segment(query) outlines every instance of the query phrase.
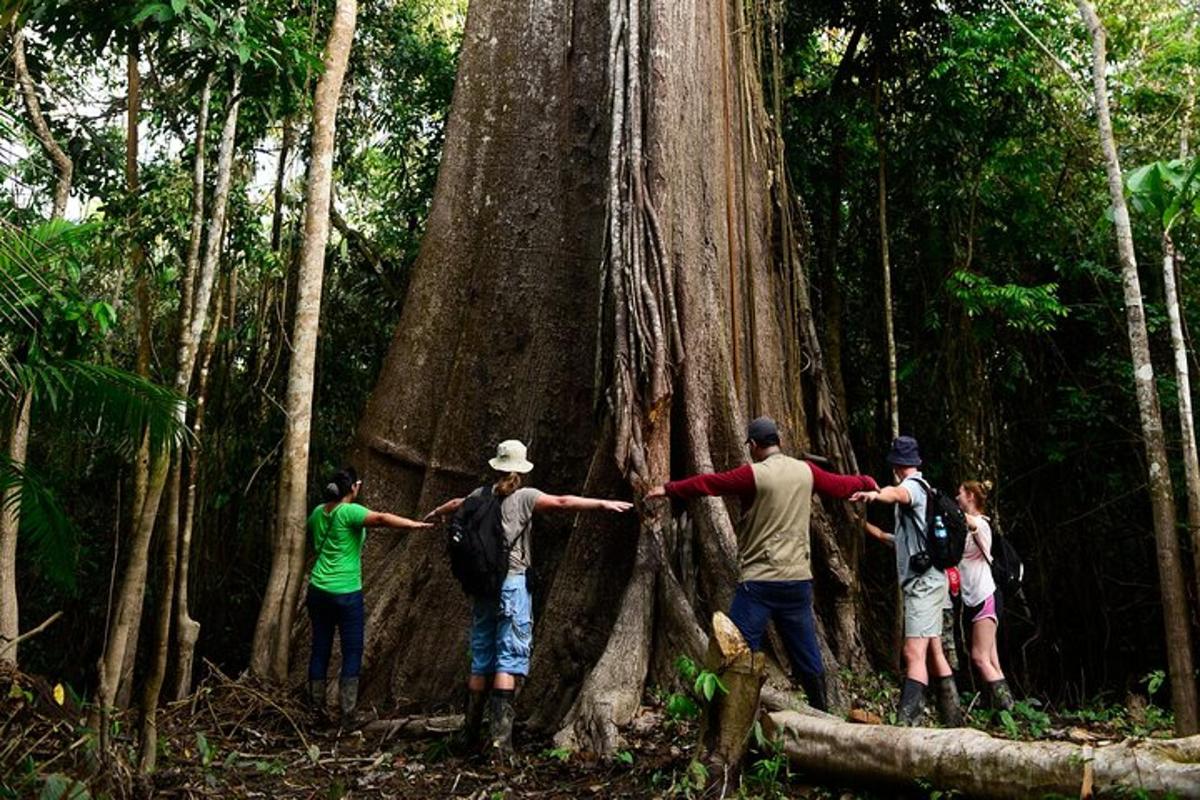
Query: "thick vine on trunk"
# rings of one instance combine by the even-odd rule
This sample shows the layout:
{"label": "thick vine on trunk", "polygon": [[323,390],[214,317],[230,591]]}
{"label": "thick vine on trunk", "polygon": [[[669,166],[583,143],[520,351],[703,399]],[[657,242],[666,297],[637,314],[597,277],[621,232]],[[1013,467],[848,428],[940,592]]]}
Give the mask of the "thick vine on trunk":
{"label": "thick vine on trunk", "polygon": [[[519,437],[530,443],[534,484],[549,491],[630,496],[669,476],[733,466],[742,461],[745,417],[772,413],[797,450],[818,444],[844,469],[853,465],[824,370],[804,370],[806,359],[820,358],[804,275],[802,224],[782,173],[760,82],[758,21],[741,4],[628,0],[571,5],[476,0],[470,5],[442,163],[427,230],[392,347],[359,429],[353,460],[365,476],[365,503],[411,515],[478,485],[487,453],[500,438]],[[732,521],[726,503],[710,498],[690,505],[686,519],[671,519],[665,507],[642,508],[640,524],[614,517],[543,518],[535,523],[533,560],[550,585],[535,594],[534,662],[518,705],[533,727],[578,748],[611,753],[647,682],[670,683],[675,656],[703,652],[705,619],[728,606],[738,571]],[[467,602],[449,574],[440,534],[369,537],[364,567],[368,635],[362,691],[404,706],[450,703],[466,675]],[[853,586],[854,563],[825,513],[813,518],[817,572]],[[862,657],[851,591],[821,592],[823,612],[844,601],[829,668]],[[298,646],[307,646],[307,625],[293,626]]]}

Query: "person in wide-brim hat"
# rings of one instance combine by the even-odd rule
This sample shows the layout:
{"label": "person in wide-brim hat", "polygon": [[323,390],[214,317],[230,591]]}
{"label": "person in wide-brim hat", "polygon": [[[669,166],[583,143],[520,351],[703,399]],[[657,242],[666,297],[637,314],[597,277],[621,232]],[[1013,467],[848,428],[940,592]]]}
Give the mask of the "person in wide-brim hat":
{"label": "person in wide-brim hat", "polygon": [[490,748],[494,757],[507,761],[513,758],[512,729],[515,715],[513,700],[517,679],[528,674],[532,644],[532,601],[525,573],[530,569],[533,513],[551,510],[624,512],[633,507],[630,502],[565,495],[550,495],[532,487],[522,487],[523,477],[534,469],[525,444],[513,438],[498,443],[495,456],[486,463],[498,474],[494,482],[478,488],[465,497],[450,499],[426,515],[426,520],[456,514],[455,526],[481,525],[487,514],[496,514],[508,548],[508,568],[498,596],[472,596],[472,620],[470,632],[471,665],[463,727],[455,743],[466,750],[479,746],[487,691],[491,688],[491,715]]}

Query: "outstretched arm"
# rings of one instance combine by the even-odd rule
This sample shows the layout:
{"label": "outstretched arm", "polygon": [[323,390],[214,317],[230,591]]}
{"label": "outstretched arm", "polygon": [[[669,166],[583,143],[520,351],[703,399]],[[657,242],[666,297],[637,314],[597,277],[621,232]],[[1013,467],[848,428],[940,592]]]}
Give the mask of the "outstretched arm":
{"label": "outstretched arm", "polygon": [[873,491],[879,488],[874,479],[865,475],[845,475],[827,471],[808,460],[808,465],[813,473],[813,489],[815,493],[834,499],[848,499],[856,492]]}
{"label": "outstretched arm", "polygon": [[390,513],[369,511],[366,516],[364,522],[364,527],[384,527],[396,529],[424,529],[433,527],[431,523],[418,521]]}
{"label": "outstretched arm", "polygon": [[454,498],[445,502],[425,515],[423,520],[429,521],[437,517],[444,517],[456,512],[465,500],[462,496],[458,498]]}
{"label": "outstretched arm", "polygon": [[745,507],[752,503],[756,493],[756,487],[753,470],[748,463],[734,469],[718,473],[706,473],[693,476],[652,488],[646,495],[647,500],[669,496],[673,499],[688,500],[704,496],[738,496],[743,502]]}
{"label": "outstretched arm", "polygon": [[853,502],[880,502],[888,504],[899,503],[905,505],[911,505],[912,501],[908,490],[901,486],[890,486],[877,490],[856,492],[848,498]]}
{"label": "outstretched arm", "polygon": [[590,511],[597,510],[610,511],[619,513],[627,511],[633,507],[631,502],[584,497],[569,495],[554,495],[542,493],[538,496],[533,507],[534,512],[555,511]]}

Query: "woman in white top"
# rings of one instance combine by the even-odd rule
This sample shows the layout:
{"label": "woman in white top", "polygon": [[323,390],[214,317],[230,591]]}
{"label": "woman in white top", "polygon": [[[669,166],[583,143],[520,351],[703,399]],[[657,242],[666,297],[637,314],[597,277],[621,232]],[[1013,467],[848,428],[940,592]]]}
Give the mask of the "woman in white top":
{"label": "woman in white top", "polygon": [[996,641],[996,635],[1002,608],[1002,595],[998,592],[990,567],[993,535],[989,519],[985,516],[987,497],[991,482],[966,481],[960,487],[956,498],[959,506],[966,515],[969,532],[962,560],[959,567],[964,614],[971,624],[971,659],[990,690],[993,707],[1006,710],[1012,708],[1014,700],[1000,665]]}

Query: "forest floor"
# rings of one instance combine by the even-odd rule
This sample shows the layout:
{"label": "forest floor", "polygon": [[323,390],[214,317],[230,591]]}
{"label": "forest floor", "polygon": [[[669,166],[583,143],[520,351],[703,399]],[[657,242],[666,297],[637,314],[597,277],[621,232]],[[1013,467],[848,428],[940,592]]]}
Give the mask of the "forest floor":
{"label": "forest floor", "polygon": [[[421,798],[454,797],[487,800],[510,798],[715,797],[721,792],[703,793],[704,779],[688,769],[696,736],[695,721],[680,713],[679,695],[663,693],[651,696],[626,734],[628,747],[607,763],[555,748],[550,742],[517,735],[521,755],[514,766],[496,766],[480,758],[461,758],[451,754],[447,737],[404,739],[376,732],[343,732],[334,727],[314,725],[296,697],[279,698],[251,680],[232,680],[214,671],[191,697],[159,710],[158,765],[149,777],[136,774],[136,753],[130,732],[136,728],[133,714],[114,720],[112,756],[105,765],[97,764],[95,734],[85,727],[85,709],[69,693],[39,678],[14,673],[0,674],[0,797],[63,798],[295,798],[339,800],[369,797]],[[1051,716],[1027,702],[1005,717],[972,709],[971,722],[995,735],[1026,739],[1065,739],[1098,743],[1130,735],[1169,736],[1169,717],[1157,707],[1137,702]],[[867,798],[896,796],[894,789],[879,793],[819,783],[789,769],[785,760],[767,742],[749,757],[741,785],[728,794],[737,797]],[[885,718],[896,694],[885,680],[861,679],[848,686],[856,716]],[[911,797],[930,797],[934,787],[914,787]]]}

